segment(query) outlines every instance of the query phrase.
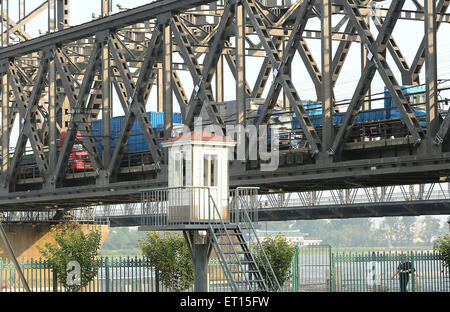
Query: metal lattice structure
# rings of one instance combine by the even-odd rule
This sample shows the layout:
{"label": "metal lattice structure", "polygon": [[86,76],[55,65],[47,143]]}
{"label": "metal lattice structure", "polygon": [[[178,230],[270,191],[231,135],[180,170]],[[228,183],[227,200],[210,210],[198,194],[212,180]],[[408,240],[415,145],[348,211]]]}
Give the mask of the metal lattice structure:
{"label": "metal lattice structure", "polygon": [[[450,150],[448,134],[447,102],[439,98],[437,31],[450,21],[447,11],[450,1],[380,1],[388,7],[378,6],[379,1],[333,0],[283,1],[261,0],[182,1],[162,0],[112,15],[111,1],[103,0],[100,18],[71,27],[70,2],[65,0],[34,1],[32,10],[26,6],[27,1],[18,1],[19,21],[9,13],[11,1],[2,0],[2,47],[0,51],[2,125],[1,129],[2,165],[0,180],[0,209],[5,210],[36,210],[140,202],[140,189],[167,186],[166,155],[158,141],[169,136],[174,125],[173,111],[180,109],[183,124],[193,128],[195,117],[202,116],[226,134],[228,125],[265,125],[277,114],[280,104],[289,117],[297,116],[297,123],[291,130],[298,140],[298,147],[279,151],[279,169],[272,172],[261,171],[261,160],[233,161],[230,174],[230,186],[259,186],[261,191],[295,192],[354,187],[368,187],[445,181],[449,175]],[[374,99],[370,85],[377,74],[381,78],[399,114],[398,118],[359,123],[358,113],[370,111]],[[361,46],[361,71],[349,101],[342,103],[337,100],[335,91],[343,87],[339,80],[341,72],[346,65],[352,44]],[[414,36],[418,46],[413,63],[408,63],[393,35],[396,25],[405,22],[421,23],[425,34]],[[132,154],[126,151],[135,121],[139,124],[149,148],[144,152]],[[72,151],[80,145],[87,153],[91,168],[73,171],[68,164]],[[316,99],[303,98],[303,88],[294,81],[300,70],[299,61],[314,87]],[[48,28],[38,37],[28,33],[26,25],[40,14],[48,14]],[[423,103],[414,103],[402,91],[402,85],[426,85]],[[163,130],[158,133],[146,113],[151,105],[164,114]],[[116,106],[123,111],[123,122],[118,133],[113,134],[109,124]],[[304,104],[307,99],[321,102],[321,125],[316,124],[309,108]],[[247,100],[262,99],[257,118],[252,118],[246,106]],[[101,145],[93,132],[92,123],[102,119]],[[230,121],[221,113],[221,105],[234,110],[235,118]],[[258,74],[253,85],[249,80],[249,63]],[[312,40],[320,40],[320,54],[309,47]],[[233,101],[222,104],[230,92],[233,88]],[[417,116],[414,109],[421,106],[426,115]],[[334,120],[339,113],[342,118],[339,123]],[[10,139],[18,132],[17,140]]]}

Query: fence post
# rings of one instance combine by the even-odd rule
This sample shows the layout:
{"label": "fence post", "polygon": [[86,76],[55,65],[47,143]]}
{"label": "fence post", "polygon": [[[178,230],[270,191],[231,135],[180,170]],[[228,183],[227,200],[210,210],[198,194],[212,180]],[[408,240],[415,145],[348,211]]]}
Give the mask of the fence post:
{"label": "fence post", "polygon": [[110,290],[110,286],[109,273],[109,269],[108,258],[107,256],[103,259],[105,259],[105,281],[106,285],[105,288],[105,292],[109,292]]}
{"label": "fence post", "polygon": [[375,252],[372,252],[372,291],[375,292],[376,290],[376,264],[375,259],[376,261]]}
{"label": "fence post", "polygon": [[158,292],[160,291],[159,286],[159,271],[155,269],[155,291]]}
{"label": "fence post", "polygon": [[299,262],[298,258],[299,254],[298,249],[300,247],[296,246],[295,245],[294,267],[295,265],[294,269],[295,275],[294,280],[295,292],[298,292],[299,290],[299,284],[298,286],[299,280],[299,268],[298,270]]}
{"label": "fence post", "polygon": [[411,291],[414,292],[415,292],[416,289],[415,288],[416,279],[415,278],[414,259],[414,254],[411,250],[410,254],[411,268],[411,275],[412,279],[411,284]]}
{"label": "fence post", "polygon": [[55,270],[54,269],[52,270],[53,274],[53,292],[58,292],[57,287],[57,274]]}
{"label": "fence post", "polygon": [[333,259],[331,250],[331,246],[327,246],[328,253],[328,257],[329,265],[328,271],[326,276],[327,280],[327,287],[328,291],[332,292],[333,278]]}

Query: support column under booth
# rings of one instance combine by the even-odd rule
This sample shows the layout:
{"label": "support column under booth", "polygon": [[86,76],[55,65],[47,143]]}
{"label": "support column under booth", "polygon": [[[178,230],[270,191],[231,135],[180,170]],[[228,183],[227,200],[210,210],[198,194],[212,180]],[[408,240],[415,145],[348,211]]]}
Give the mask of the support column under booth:
{"label": "support column under booth", "polygon": [[184,231],[183,233],[187,242],[193,264],[194,270],[194,292],[209,292],[209,276],[208,265],[211,252],[212,246],[208,231],[188,230],[190,231]]}

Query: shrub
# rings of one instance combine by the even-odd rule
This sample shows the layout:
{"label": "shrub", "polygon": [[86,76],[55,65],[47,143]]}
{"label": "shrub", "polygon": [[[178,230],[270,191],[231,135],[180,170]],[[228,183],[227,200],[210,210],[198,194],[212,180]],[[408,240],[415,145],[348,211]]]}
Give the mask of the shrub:
{"label": "shrub", "polygon": [[146,237],[138,242],[138,246],[142,251],[143,255],[149,259],[151,264],[159,273],[159,277],[162,282],[170,291],[176,292],[185,291],[194,284],[194,270],[191,258],[186,241],[182,235],[164,232],[160,235],[156,232],[145,232]]}
{"label": "shrub", "polygon": [[[66,291],[75,292],[80,290],[85,287],[94,279],[98,272],[99,262],[96,257],[100,248],[101,233],[97,230],[84,234],[79,224],[73,223],[71,224],[61,224],[54,226],[51,230],[52,235],[56,241],[56,245],[49,243],[45,243],[45,248],[38,247],[38,249],[48,262],[57,276],[58,281],[63,285]],[[79,280],[74,283],[71,265],[68,265],[75,260],[79,265]]]}
{"label": "shrub", "polygon": [[[261,244],[268,259],[272,267],[274,273],[281,287],[288,281],[291,276],[291,266],[293,257],[295,253],[295,248],[292,243],[288,242],[282,234],[278,234],[273,238],[266,235]],[[276,290],[275,285],[270,283],[271,275],[265,272],[263,263],[265,263],[264,257],[262,251],[257,248],[253,248],[254,257],[261,273],[271,291]]]}
{"label": "shrub", "polygon": [[443,258],[444,264],[447,268],[450,268],[450,235],[446,234],[438,239],[434,244],[434,250],[437,251],[442,254]]}

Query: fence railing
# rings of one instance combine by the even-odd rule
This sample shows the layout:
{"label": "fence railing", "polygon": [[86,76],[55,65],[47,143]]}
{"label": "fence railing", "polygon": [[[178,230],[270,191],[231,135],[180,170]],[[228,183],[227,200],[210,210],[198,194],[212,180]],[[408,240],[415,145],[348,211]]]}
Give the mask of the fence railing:
{"label": "fence railing", "polygon": [[214,190],[210,187],[196,187],[185,186],[181,187],[174,187],[146,190],[141,191],[142,201],[141,211],[142,217],[142,225],[157,226],[196,224],[219,222],[220,217],[210,203],[211,194]]}
{"label": "fence railing", "polygon": [[[412,270],[407,287],[408,292],[450,292],[450,273],[448,268],[444,267],[442,255],[432,251],[396,252],[343,252],[333,253],[330,246],[296,246],[295,253],[291,266],[291,278],[280,288],[285,292],[400,292],[400,286],[399,274],[394,275],[402,259],[411,263]],[[169,292],[159,279],[158,272],[154,269],[146,258],[139,257],[117,258],[101,257],[98,262],[99,266],[97,276],[80,292]],[[34,292],[65,292],[64,288],[58,280],[48,262],[42,259],[23,259],[19,262],[30,289]],[[25,292],[24,288],[12,262],[6,259],[0,259],[0,292]],[[227,292],[231,290],[224,271],[218,260],[214,258],[209,261],[209,292]],[[192,286],[187,292],[194,291]]]}
{"label": "fence railing", "polygon": [[[444,267],[444,263],[442,255],[433,251],[415,251],[406,253],[394,252],[341,253],[343,254],[332,254],[332,291],[339,292],[397,292],[401,291],[401,282],[405,283],[406,291],[411,292],[450,292],[450,276],[448,268]],[[411,267],[411,273],[401,276],[396,273],[402,260]]]}
{"label": "fence railing", "polygon": [[[224,222],[239,223],[246,219],[247,213],[253,223],[258,221],[258,207],[257,203],[258,195],[258,188],[240,188],[230,191],[230,196],[228,205],[224,205],[220,201],[219,191],[216,187],[198,186],[184,186],[180,187],[173,187],[144,190],[140,191],[142,200],[140,214],[142,217],[142,225],[155,226],[182,225],[191,224],[207,224]],[[214,209],[213,201],[218,209]]]}

